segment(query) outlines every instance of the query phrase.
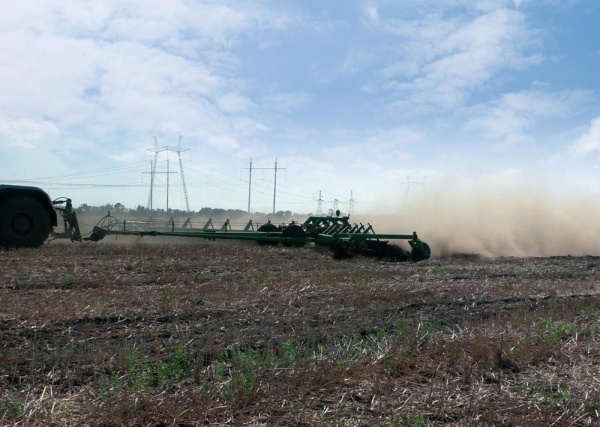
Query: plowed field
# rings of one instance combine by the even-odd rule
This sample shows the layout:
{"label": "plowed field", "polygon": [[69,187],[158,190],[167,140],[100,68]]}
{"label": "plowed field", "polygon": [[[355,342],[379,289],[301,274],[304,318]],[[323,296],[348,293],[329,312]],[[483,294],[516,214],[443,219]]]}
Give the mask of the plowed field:
{"label": "plowed field", "polygon": [[463,255],[415,263],[387,263],[362,257],[336,262],[326,250],[281,248],[236,244],[144,244],[113,242],[98,244],[49,244],[38,250],[0,251],[0,425],[121,425],[170,426],[222,425],[275,426],[600,426],[600,257],[507,258],[493,259]]}

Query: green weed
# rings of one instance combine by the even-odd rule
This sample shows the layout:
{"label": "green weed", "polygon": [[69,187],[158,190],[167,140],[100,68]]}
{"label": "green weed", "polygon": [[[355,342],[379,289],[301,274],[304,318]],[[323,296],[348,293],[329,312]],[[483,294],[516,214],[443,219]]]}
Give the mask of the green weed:
{"label": "green weed", "polygon": [[176,349],[173,355],[167,360],[158,362],[156,368],[156,375],[159,384],[177,382],[190,377],[193,375],[194,367],[194,363],[193,358],[187,356],[185,347],[181,347]]}
{"label": "green weed", "polygon": [[21,418],[25,415],[25,411],[28,403],[27,400],[21,398],[17,396],[12,395],[8,395],[0,400],[0,421],[4,420],[13,421],[19,420]]}
{"label": "green weed", "polygon": [[580,314],[587,317],[594,317],[598,316],[599,312],[597,308],[593,307],[586,307],[581,310]]}
{"label": "green weed", "polygon": [[76,281],[75,277],[68,275],[62,278],[60,282],[60,287],[63,288],[70,288],[74,286],[76,282]]}
{"label": "green weed", "polygon": [[176,309],[181,300],[181,296],[177,292],[176,288],[173,287],[165,288],[162,298],[160,302],[160,306],[162,310],[167,311],[172,311]]}
{"label": "green weed", "polygon": [[169,357],[163,360],[155,360],[137,350],[131,351],[126,351],[123,357],[124,361],[124,365],[123,370],[112,371],[101,379],[101,389],[109,396],[120,391],[137,391],[161,389],[165,388],[179,381],[194,377],[196,363],[194,358],[189,355],[184,347],[179,347]]}
{"label": "green weed", "polygon": [[542,317],[539,321],[542,327],[542,334],[548,341],[552,343],[556,343],[567,337],[571,336],[573,333],[573,326],[565,322],[554,322],[549,318]]}
{"label": "green weed", "polygon": [[403,412],[399,414],[395,414],[392,409],[389,420],[391,425],[401,427],[426,427],[427,423],[426,419],[421,415],[414,415]]}
{"label": "green weed", "polygon": [[433,268],[433,272],[435,275],[442,276],[447,275],[447,272],[444,267],[440,264],[436,264]]}
{"label": "green weed", "polygon": [[536,395],[540,401],[549,406],[566,409],[575,407],[575,402],[572,394],[564,385],[559,382],[549,382],[541,387],[532,389],[532,393]]}
{"label": "green weed", "polygon": [[[12,278],[10,281],[10,287],[14,289],[25,289],[28,287],[30,279],[29,276],[23,275],[18,276],[20,277]],[[3,277],[4,278],[0,278],[0,281],[4,283],[8,282],[8,279]]]}

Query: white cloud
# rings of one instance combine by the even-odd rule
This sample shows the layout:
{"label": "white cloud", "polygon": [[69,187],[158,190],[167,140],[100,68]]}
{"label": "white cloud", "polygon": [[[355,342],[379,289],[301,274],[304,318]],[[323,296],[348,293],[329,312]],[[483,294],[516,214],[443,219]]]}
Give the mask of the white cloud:
{"label": "white cloud", "polygon": [[55,124],[48,121],[38,121],[30,119],[22,119],[10,120],[0,117],[0,148],[10,148],[33,149],[44,144],[44,140],[53,139],[60,133]]}
{"label": "white cloud", "polygon": [[233,120],[232,127],[236,132],[236,134],[243,136],[250,137],[256,136],[269,130],[267,127],[259,122],[253,120],[246,117],[240,117],[240,118]]}
{"label": "white cloud", "polygon": [[222,149],[240,148],[239,138],[252,138],[268,129],[253,117],[252,110],[257,107],[241,90],[244,86],[237,77],[239,62],[230,49],[243,38],[284,29],[289,23],[288,16],[267,10],[262,4],[213,2],[159,1],[140,3],[133,1],[109,1],[98,3],[66,3],[54,0],[41,3],[29,1],[8,1],[0,18],[0,104],[11,108],[0,108],[0,147],[36,148],[46,154],[60,146],[83,152],[96,142],[103,147],[104,155],[115,161],[131,160],[151,144],[153,134],[162,139],[183,135],[192,146],[207,144]]}
{"label": "white cloud", "polygon": [[121,163],[131,163],[138,162],[139,160],[149,156],[150,152],[140,148],[141,149],[132,150],[115,154],[110,156],[111,160]]}
{"label": "white cloud", "polygon": [[383,169],[381,164],[377,162],[366,159],[357,159],[359,160],[355,161],[354,165],[358,171],[369,173],[377,173],[381,171]]}
{"label": "white cloud", "polygon": [[8,0],[1,21],[5,29],[16,30],[26,29],[42,36],[63,36],[81,39],[92,38],[110,42],[125,40],[148,45],[161,45],[165,50],[181,54],[190,53],[190,48],[205,48],[218,49],[234,44],[242,33],[255,29],[259,25],[263,28],[271,28],[282,24],[273,16],[268,16],[260,5],[248,6],[244,3],[227,5],[216,2],[189,2],[178,0],[166,2],[158,0],[148,0],[143,4],[129,0],[107,0],[99,3],[79,2],[65,3],[59,0],[47,1],[42,4],[37,2]]}
{"label": "white cloud", "polygon": [[361,50],[353,49],[349,53],[346,57],[341,67],[341,71],[344,73],[351,74],[355,73],[359,71],[366,66],[371,64],[375,61],[377,57],[373,52],[369,52]]}
{"label": "white cloud", "polygon": [[234,92],[229,92],[217,98],[216,101],[217,104],[221,110],[227,113],[242,113],[247,111],[254,104],[248,98],[243,96],[238,93]]}
{"label": "white cloud", "polygon": [[226,134],[219,135],[212,135],[205,139],[208,144],[221,150],[233,149],[239,147],[239,144],[234,137]]}
{"label": "white cloud", "polygon": [[[435,10],[463,9],[477,11],[491,11],[504,8],[516,6],[521,4],[523,0],[420,0],[417,7],[420,9]],[[391,2],[387,0],[383,0],[379,3],[393,3],[405,6],[414,6],[415,2],[411,0],[395,0]]]}
{"label": "white cloud", "polygon": [[394,167],[399,162],[403,162],[413,157],[411,153],[413,145],[421,143],[425,137],[423,133],[407,128],[399,127],[388,129],[381,129],[371,130],[367,132],[362,136],[355,133],[352,136],[352,142],[346,143],[341,143],[335,146],[322,149],[323,157],[335,159],[341,164],[348,166],[363,168],[368,165],[368,169],[373,170],[370,162],[376,162],[380,164],[382,168]]}
{"label": "white cloud", "polygon": [[280,112],[288,112],[298,107],[307,105],[313,97],[312,95],[306,92],[280,92],[267,95],[262,98],[261,103],[265,106],[274,111]]}
{"label": "white cloud", "polygon": [[370,131],[366,139],[367,144],[370,148],[383,147],[387,148],[392,147],[404,147],[421,142],[424,138],[423,133],[404,127],[396,127],[389,129],[379,129]]}
{"label": "white cloud", "polygon": [[369,19],[374,22],[378,22],[379,20],[379,15],[377,7],[373,5],[368,5],[370,6],[365,7],[365,12],[368,18]]}
{"label": "white cloud", "polygon": [[[494,7],[489,2],[476,2],[477,7],[458,1],[449,1],[437,6],[425,7],[416,19],[392,18],[369,23],[372,29],[397,36],[398,43],[387,61],[387,65],[382,69],[380,86],[384,89],[395,91],[399,98],[399,105],[411,104],[415,107],[432,106],[447,108],[462,105],[472,91],[477,90],[504,70],[524,68],[541,61],[541,56],[527,53],[539,37],[536,31],[528,28],[524,13],[503,7],[510,2],[496,2]],[[476,9],[470,13],[457,14],[456,8]]]}
{"label": "white cloud", "polygon": [[530,140],[529,130],[544,120],[555,118],[565,118],[580,99],[583,93],[577,91],[549,93],[537,91],[522,91],[520,92],[503,94],[499,99],[485,104],[476,105],[465,109],[461,112],[468,118],[464,130],[471,132],[477,132],[487,139],[495,140],[505,147],[513,144]]}
{"label": "white cloud", "polygon": [[587,154],[591,153],[600,152],[600,116],[591,121],[590,127],[588,131],[575,140],[571,145],[570,149],[573,154]]}

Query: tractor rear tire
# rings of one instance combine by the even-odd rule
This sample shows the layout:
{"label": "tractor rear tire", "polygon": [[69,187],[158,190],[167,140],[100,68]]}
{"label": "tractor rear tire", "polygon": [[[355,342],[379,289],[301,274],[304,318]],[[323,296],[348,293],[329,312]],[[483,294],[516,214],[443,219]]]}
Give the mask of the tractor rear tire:
{"label": "tractor rear tire", "polygon": [[[305,238],[306,234],[304,230],[301,226],[296,224],[292,224],[283,229],[282,233],[282,237]],[[287,247],[295,246],[296,247],[304,247],[307,243],[306,241],[300,242],[290,242],[283,240],[282,244]]]}
{"label": "tractor rear tire", "polygon": [[49,213],[41,203],[34,199],[29,197],[18,197],[7,200],[0,208],[0,242],[3,246],[10,247],[39,247],[47,239],[52,227]]}

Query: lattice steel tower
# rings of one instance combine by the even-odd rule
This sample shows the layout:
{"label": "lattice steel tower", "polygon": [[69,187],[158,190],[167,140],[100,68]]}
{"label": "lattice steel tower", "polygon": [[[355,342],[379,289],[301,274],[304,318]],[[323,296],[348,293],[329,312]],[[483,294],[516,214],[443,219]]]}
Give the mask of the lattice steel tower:
{"label": "lattice steel tower", "polygon": [[[190,151],[190,148],[181,148],[182,136],[180,136],[176,147],[170,146],[165,146],[159,147],[156,136],[154,139],[154,148],[150,148],[145,150],[154,153],[154,162],[151,161],[151,182],[148,203],[148,205],[151,211],[153,208],[153,197],[155,178],[156,173],[165,173],[163,172],[156,172],[156,166],[158,158],[158,154],[165,151],[176,152],[178,156],[179,164],[179,172],[181,176],[187,213],[190,211],[189,201],[187,191],[181,155],[182,152]],[[168,183],[167,185],[167,211],[168,209]],[[167,179],[171,172],[167,171]]]}

